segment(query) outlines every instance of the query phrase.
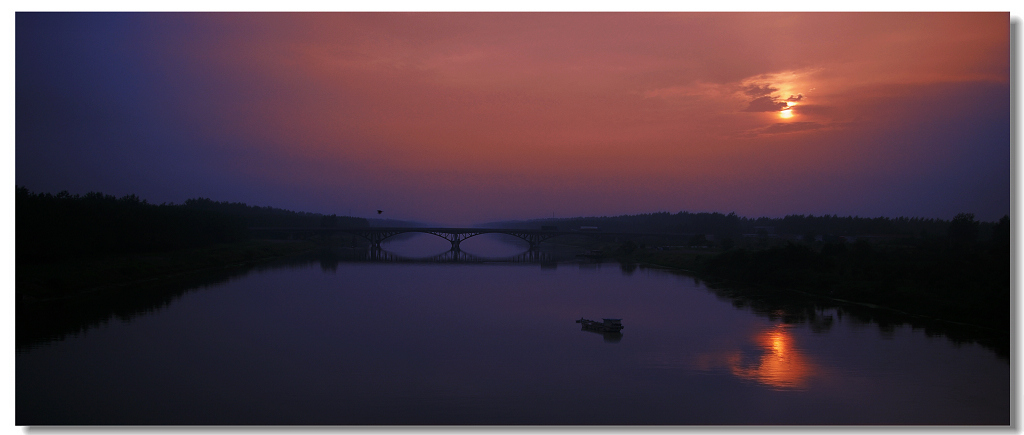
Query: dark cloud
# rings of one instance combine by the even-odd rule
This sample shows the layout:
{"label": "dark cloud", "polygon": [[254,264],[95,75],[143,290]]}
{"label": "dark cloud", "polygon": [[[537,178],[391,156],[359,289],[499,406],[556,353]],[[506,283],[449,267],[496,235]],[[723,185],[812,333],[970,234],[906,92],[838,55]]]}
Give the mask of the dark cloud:
{"label": "dark cloud", "polygon": [[743,92],[747,95],[754,98],[748,104],[747,108],[742,111],[749,112],[767,112],[785,110],[788,106],[786,101],[795,102],[800,101],[805,97],[801,94],[791,95],[783,101],[779,96],[770,95],[774,92],[778,91],[779,89],[769,84],[752,84],[744,87]]}
{"label": "dark cloud", "polygon": [[794,122],[790,123],[777,123],[765,128],[760,131],[761,134],[771,134],[790,133],[800,131],[815,130],[825,128],[825,125],[817,122]]}
{"label": "dark cloud", "polygon": [[794,111],[794,113],[801,115],[833,115],[836,111],[836,107],[832,106],[804,104],[801,104],[791,107]]}
{"label": "dark cloud", "polygon": [[770,95],[773,92],[778,91],[778,88],[771,87],[771,85],[767,84],[761,86],[755,85],[749,85],[744,88],[743,91],[746,95],[753,97],[757,97]]}
{"label": "dark cloud", "polygon": [[789,106],[783,101],[779,101],[777,97],[769,96],[762,96],[750,101],[747,108],[742,111],[748,112],[762,112],[779,111]]}

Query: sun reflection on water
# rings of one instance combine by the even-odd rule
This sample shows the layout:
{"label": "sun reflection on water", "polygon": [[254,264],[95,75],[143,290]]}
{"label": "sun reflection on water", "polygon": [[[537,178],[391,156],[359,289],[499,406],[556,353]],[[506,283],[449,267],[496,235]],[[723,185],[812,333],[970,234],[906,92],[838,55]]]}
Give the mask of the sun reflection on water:
{"label": "sun reflection on water", "polygon": [[811,379],[822,374],[822,368],[813,362],[799,349],[795,346],[792,334],[789,330],[789,325],[780,324],[760,331],[752,338],[759,351],[759,355],[752,355],[742,350],[728,351],[716,355],[706,354],[698,356],[696,363],[698,369],[709,370],[718,367],[725,367],[734,375],[740,378],[754,381],[776,389],[807,389]]}

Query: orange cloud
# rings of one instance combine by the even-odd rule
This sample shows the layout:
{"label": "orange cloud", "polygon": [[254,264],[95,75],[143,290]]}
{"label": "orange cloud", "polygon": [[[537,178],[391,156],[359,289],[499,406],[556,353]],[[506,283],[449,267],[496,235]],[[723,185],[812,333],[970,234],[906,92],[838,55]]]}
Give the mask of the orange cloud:
{"label": "orange cloud", "polygon": [[[816,143],[845,142],[856,126],[873,126],[862,134],[876,134],[916,116],[912,113],[882,115],[876,108],[888,100],[915,98],[908,89],[933,84],[991,81],[1008,84],[1008,20],[1004,14],[652,13],[479,14],[339,13],[270,15],[230,14],[203,16],[201,21],[218,30],[217,36],[173,51],[203,66],[194,79],[208,82],[214,98],[194,110],[194,122],[231,150],[305,162],[307,175],[281,170],[272,172],[283,178],[315,178],[347,183],[359,177],[399,190],[439,182],[446,177],[472,176],[483,183],[522,173],[513,189],[583,178],[593,185],[630,184],[632,191],[652,190],[666,196],[648,203],[646,209],[678,209],[702,203],[665,187],[637,184],[652,177],[662,183],[737,186],[729,200],[700,207],[729,211],[752,195],[744,183],[782,183],[778,170],[803,174],[820,172],[853,151],[797,143],[750,142],[765,136],[814,133]],[[799,102],[788,121],[773,113],[787,106],[786,101]],[[254,176],[271,176],[263,166],[248,168]],[[863,152],[882,152],[865,139]],[[840,124],[846,137],[828,136]]]}

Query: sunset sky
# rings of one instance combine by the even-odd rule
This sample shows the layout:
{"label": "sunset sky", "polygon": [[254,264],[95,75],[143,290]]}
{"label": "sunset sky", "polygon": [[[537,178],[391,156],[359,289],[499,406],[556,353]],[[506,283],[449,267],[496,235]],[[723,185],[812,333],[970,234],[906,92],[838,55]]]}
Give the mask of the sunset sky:
{"label": "sunset sky", "polygon": [[960,212],[973,212],[980,220],[993,221],[1010,212],[1010,13],[781,13],[18,13],[15,20],[16,64],[15,179],[33,192],[136,194],[152,203],[179,202],[196,197],[313,212],[388,218],[463,225],[496,220],[690,211],[778,217],[793,214],[950,218]]}

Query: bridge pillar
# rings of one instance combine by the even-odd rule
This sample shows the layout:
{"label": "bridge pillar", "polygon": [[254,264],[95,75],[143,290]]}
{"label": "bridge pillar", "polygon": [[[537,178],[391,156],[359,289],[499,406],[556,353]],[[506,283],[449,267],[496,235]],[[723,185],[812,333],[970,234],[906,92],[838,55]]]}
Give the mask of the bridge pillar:
{"label": "bridge pillar", "polygon": [[473,236],[481,234],[480,232],[442,231],[428,231],[428,233],[441,237],[447,240],[451,243],[451,251],[457,252],[461,252],[461,248],[460,246],[461,242]]}
{"label": "bridge pillar", "polygon": [[356,233],[361,236],[370,241],[373,248],[380,249],[382,244],[383,240],[400,233],[399,231],[381,231],[375,230],[369,229],[371,230],[366,230]]}
{"label": "bridge pillar", "polygon": [[539,247],[542,240],[541,236],[537,234],[527,234],[523,239],[529,243],[529,251],[535,251],[539,250]]}

